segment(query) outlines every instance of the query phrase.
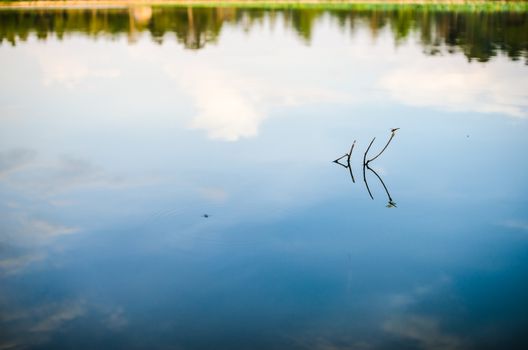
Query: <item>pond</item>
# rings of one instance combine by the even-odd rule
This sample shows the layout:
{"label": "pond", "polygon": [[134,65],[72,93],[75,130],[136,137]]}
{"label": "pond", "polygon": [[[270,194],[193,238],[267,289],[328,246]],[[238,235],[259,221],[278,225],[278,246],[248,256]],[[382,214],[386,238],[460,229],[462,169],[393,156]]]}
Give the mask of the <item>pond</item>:
{"label": "pond", "polygon": [[409,5],[379,4],[194,6],[138,5],[2,8],[0,16],[0,349],[528,349],[528,286],[528,4],[518,3]]}

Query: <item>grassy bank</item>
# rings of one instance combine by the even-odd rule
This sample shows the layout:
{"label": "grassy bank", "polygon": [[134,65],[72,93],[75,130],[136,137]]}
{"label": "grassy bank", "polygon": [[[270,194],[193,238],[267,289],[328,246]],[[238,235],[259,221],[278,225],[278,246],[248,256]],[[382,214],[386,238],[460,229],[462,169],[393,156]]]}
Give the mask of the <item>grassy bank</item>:
{"label": "grassy bank", "polygon": [[410,7],[433,11],[510,11],[519,12],[528,11],[528,1],[473,1],[453,0],[441,1],[435,0],[431,1],[417,0],[340,0],[304,0],[298,1],[284,0],[280,1],[258,0],[148,0],[50,0],[25,1],[0,0],[0,8],[57,8],[78,7],[82,8],[99,7],[114,7],[119,8],[137,6],[177,6],[210,8],[211,7],[230,7],[264,9],[300,9],[355,10],[390,10],[405,7]]}

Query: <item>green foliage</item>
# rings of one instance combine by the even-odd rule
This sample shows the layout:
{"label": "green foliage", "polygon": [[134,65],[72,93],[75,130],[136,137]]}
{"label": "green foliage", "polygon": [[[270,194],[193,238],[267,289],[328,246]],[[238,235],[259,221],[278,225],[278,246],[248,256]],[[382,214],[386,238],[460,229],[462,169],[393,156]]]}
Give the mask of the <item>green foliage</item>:
{"label": "green foliage", "polygon": [[109,8],[93,9],[66,8],[58,9],[0,9],[0,43],[7,41],[13,45],[28,38],[32,34],[43,40],[52,35],[60,39],[69,34],[81,33],[91,37],[127,35],[132,41],[138,33],[147,32],[157,43],[166,40],[166,34],[173,33],[178,41],[190,49],[198,49],[216,41],[224,24],[235,24],[249,31],[266,19],[283,21],[287,27],[293,30],[309,44],[314,24],[327,15],[345,31],[352,33],[360,26],[368,28],[374,38],[382,28],[390,28],[397,44],[414,37],[418,38],[427,54],[435,54],[460,51],[470,59],[486,61],[500,53],[504,54],[515,60],[525,58],[528,62],[528,11],[519,11],[501,7],[497,10],[489,10],[504,3],[487,5],[480,3],[479,7],[468,5],[457,5],[455,10],[450,9],[455,5],[411,5],[377,4],[364,5],[336,4],[326,7],[319,4],[262,5],[258,7],[246,6],[241,8],[221,6],[195,6],[191,7],[173,6],[160,6],[148,7],[147,16],[139,17],[135,7],[116,9]]}

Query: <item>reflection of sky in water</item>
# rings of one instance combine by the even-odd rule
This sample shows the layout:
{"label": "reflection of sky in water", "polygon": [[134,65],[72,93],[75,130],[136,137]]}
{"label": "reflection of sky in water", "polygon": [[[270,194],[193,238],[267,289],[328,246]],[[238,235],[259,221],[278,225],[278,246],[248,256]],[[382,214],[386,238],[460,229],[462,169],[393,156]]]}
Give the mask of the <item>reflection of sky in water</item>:
{"label": "reflection of sky in water", "polygon": [[[234,26],[224,28],[218,44],[188,52],[172,41],[159,46],[142,36],[131,46],[124,39],[95,41],[76,35],[61,42],[51,39],[1,47],[2,83],[0,87],[0,268],[2,288],[0,298],[1,348],[17,348],[27,344],[55,348],[113,346],[121,348],[179,346],[183,348],[399,348],[403,349],[524,348],[527,344],[522,335],[528,324],[525,310],[528,223],[526,212],[528,81],[524,64],[498,57],[487,63],[469,63],[462,55],[426,56],[412,39],[396,48],[387,28],[374,42],[366,30],[359,30],[350,38],[324,20],[315,27],[310,46],[279,26],[254,28],[249,34]],[[376,136],[375,151],[384,145],[391,127],[401,127],[391,146],[373,165],[388,186],[399,208],[387,210],[383,189],[372,175],[370,181],[375,200],[371,201],[361,181],[361,156],[371,138]],[[330,162],[347,151],[354,138],[358,143],[352,159],[357,184],[352,184],[347,171]]]}

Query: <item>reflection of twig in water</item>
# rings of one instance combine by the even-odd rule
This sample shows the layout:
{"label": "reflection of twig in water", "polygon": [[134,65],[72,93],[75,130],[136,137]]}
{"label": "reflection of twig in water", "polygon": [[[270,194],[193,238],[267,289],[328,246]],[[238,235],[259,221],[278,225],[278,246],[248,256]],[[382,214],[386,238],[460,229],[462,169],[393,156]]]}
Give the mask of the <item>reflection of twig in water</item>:
{"label": "reflection of twig in water", "polygon": [[[384,182],[377,172],[368,166],[368,164],[364,167],[364,169],[366,168],[372,172],[378,178],[382,185],[388,197],[388,203],[387,207],[391,208],[392,207],[396,207],[396,203],[393,200],[391,196],[389,191]],[[368,186],[367,184],[367,188],[368,190]],[[369,193],[370,195],[370,191],[369,189]]]}
{"label": "reflection of twig in water", "polygon": [[365,171],[366,167],[364,164],[363,169],[363,179],[365,184],[370,197],[371,197],[372,201],[374,199],[369,187],[368,183],[366,179],[366,173]]}
{"label": "reflection of twig in water", "polygon": [[349,173],[350,175],[353,183],[355,183],[355,180],[353,175],[352,168],[350,164],[349,163],[347,167],[349,171]]}
{"label": "reflection of twig in water", "polygon": [[339,161],[345,157],[348,157],[348,154],[346,154],[341,157],[333,161],[333,162],[345,167],[347,166]]}
{"label": "reflection of twig in water", "polygon": [[[373,138],[369,144],[363,156],[363,180],[367,189],[369,195],[371,199],[374,199],[373,195],[370,189],[367,179],[366,173],[366,169],[370,170],[378,179],[381,183],[386,193],[388,198],[388,202],[387,207],[389,208],[396,207],[396,204],[393,200],[388,189],[379,174],[369,166],[369,163],[373,161],[379,157],[388,147],[395,135],[395,132],[400,128],[391,129],[391,135],[389,139],[385,145],[380,152],[370,159],[367,159],[368,154],[376,138]],[[352,180],[355,183],[351,165],[351,157],[353,150],[355,146],[356,140],[354,140],[351,147],[349,152],[337,159],[332,161],[348,169]],[[341,160],[346,157],[346,164],[342,163]]]}
{"label": "reflection of twig in water", "polygon": [[344,158],[347,157],[347,164],[350,164],[351,157],[356,141],[355,139],[353,142],[350,150],[349,153],[347,153],[339,158],[333,161],[333,162],[343,166],[346,167],[346,165],[345,165],[340,162],[339,161]]}
{"label": "reflection of twig in water", "polygon": [[367,180],[366,173],[366,169],[367,169],[374,173],[381,183],[388,197],[388,203],[387,207],[391,208],[392,207],[396,207],[396,203],[392,199],[388,190],[385,184],[381,178],[368,164],[376,159],[385,151],[395,135],[395,132],[400,128],[391,129],[391,135],[389,139],[385,145],[379,153],[371,159],[367,160],[367,156],[370,149],[372,145],[376,138],[373,138],[369,145],[364,154],[363,161],[363,179],[370,197],[374,199]]}
{"label": "reflection of twig in water", "polygon": [[[355,181],[352,170],[351,163],[350,164],[352,154],[356,141],[355,139],[350,149],[349,153],[348,153],[337,159],[333,161],[333,162],[338,164],[348,169],[353,183],[355,183]],[[340,162],[340,160],[344,158],[347,157],[347,163],[346,165]]]}
{"label": "reflection of twig in water", "polygon": [[365,170],[366,166],[366,157],[370,148],[375,140],[375,138],[373,138],[369,145],[364,154],[363,161],[363,179],[371,199],[374,199],[371,192],[366,179],[366,174]]}

